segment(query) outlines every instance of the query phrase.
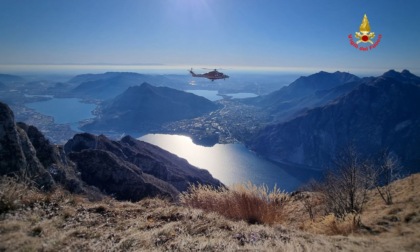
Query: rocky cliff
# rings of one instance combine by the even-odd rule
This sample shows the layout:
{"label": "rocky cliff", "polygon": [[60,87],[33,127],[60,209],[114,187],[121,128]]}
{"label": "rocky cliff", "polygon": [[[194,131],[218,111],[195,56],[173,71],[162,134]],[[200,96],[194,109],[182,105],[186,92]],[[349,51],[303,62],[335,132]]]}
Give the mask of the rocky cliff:
{"label": "rocky cliff", "polygon": [[36,183],[40,187],[47,189],[51,188],[54,184],[54,181],[51,175],[47,171],[36,155],[36,150],[27,134],[25,130],[15,124],[13,112],[10,109],[6,104],[0,102],[0,175],[13,175],[27,178]]}
{"label": "rocky cliff", "polygon": [[98,136],[86,133],[75,135],[65,146],[65,151],[70,154],[72,160],[77,161],[75,157],[86,150],[99,151],[104,151],[113,154],[120,164],[125,164],[131,169],[136,171],[143,172],[167,183],[174,187],[179,191],[184,191],[188,188],[189,184],[208,184],[216,187],[221,185],[220,181],[214,179],[208,171],[197,168],[189,164],[186,160],[181,158],[158,147],[142,141],[137,140],[129,136],[124,137],[119,141],[113,141],[102,135]]}

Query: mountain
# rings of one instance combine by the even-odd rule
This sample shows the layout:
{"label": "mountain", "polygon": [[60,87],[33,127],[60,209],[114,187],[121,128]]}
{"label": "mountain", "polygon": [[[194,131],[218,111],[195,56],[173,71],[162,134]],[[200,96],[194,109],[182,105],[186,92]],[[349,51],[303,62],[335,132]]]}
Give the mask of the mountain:
{"label": "mountain", "polygon": [[72,152],[68,153],[70,159],[77,164],[77,169],[80,173],[81,179],[88,184],[98,188],[105,193],[113,195],[116,199],[123,200],[129,200],[136,201],[146,197],[162,196],[167,198],[174,199],[179,192],[174,187],[167,183],[150,175],[146,174],[138,167],[128,162],[124,161],[114,154],[103,150],[90,149],[77,152]]}
{"label": "mountain", "polygon": [[271,125],[260,131],[249,144],[253,149],[262,154],[278,161],[321,168],[327,168],[332,158],[340,149],[352,144],[362,153],[369,155],[375,154],[386,148],[397,155],[404,164],[413,168],[420,165],[420,109],[420,82],[412,84],[414,78],[407,70],[389,78],[387,73],[366,83],[360,84],[356,89],[326,105],[311,109],[299,116],[289,121]]}
{"label": "mountain", "polygon": [[360,80],[360,78],[356,76],[349,73],[342,72],[336,71],[338,72],[330,73],[322,71],[321,72],[307,76],[303,76],[299,78],[295,81],[289,85],[279,90],[267,95],[267,101],[274,97],[281,98],[290,98],[301,97],[312,93],[319,90],[327,90],[338,86],[342,84],[348,83]]}
{"label": "mountain", "polygon": [[25,79],[19,76],[7,74],[0,74],[0,82],[2,82],[7,85],[12,84],[23,84],[25,81]]}
{"label": "mountain", "polygon": [[[136,172],[143,172],[143,174],[157,178],[170,184],[179,191],[186,191],[189,185],[198,183],[211,185],[216,187],[222,185],[219,181],[213,178],[207,170],[197,168],[191,165],[184,159],[182,159],[175,155],[151,144],[137,140],[129,136],[124,137],[119,141],[114,141],[110,140],[104,136],[96,136],[86,133],[75,135],[72,139],[67,142],[64,147],[66,153],[70,153],[70,158],[78,164],[80,163],[83,167],[84,159],[89,158],[96,155],[95,152],[101,153],[105,152],[112,156],[114,160],[118,160],[117,164],[124,164],[132,170]],[[105,162],[98,157],[98,165],[103,166]],[[107,156],[103,154],[97,154],[101,156]]]}
{"label": "mountain", "polygon": [[47,189],[51,188],[54,184],[54,181],[50,173],[46,172],[48,167],[44,167],[37,155],[37,153],[27,133],[24,128],[20,127],[15,124],[13,112],[10,109],[6,104],[0,102],[0,175],[23,175],[32,180],[37,186]]}
{"label": "mountain", "polygon": [[360,84],[361,79],[358,77],[349,73],[341,72],[328,73],[323,71],[306,77],[300,77],[289,85],[282,88],[267,95],[254,98],[244,99],[244,102],[250,104],[258,106],[270,113],[274,121],[286,121],[292,118],[297,113],[303,110],[323,105],[336,98],[351,91]]}
{"label": "mountain", "polygon": [[137,132],[146,131],[157,127],[166,122],[192,118],[197,117],[210,112],[218,108],[216,104],[200,96],[166,87],[156,87],[144,82],[141,86],[136,86],[128,88],[125,92],[113,99],[102,104],[101,110],[99,116],[91,123],[83,126],[83,130],[92,130],[123,131],[121,132],[130,131]]}
{"label": "mountain", "polygon": [[78,75],[67,82],[72,85],[78,85],[70,91],[68,95],[85,98],[92,98],[105,100],[113,98],[117,95],[123,93],[128,88],[132,86],[138,86],[144,82],[154,83],[157,86],[169,86],[173,88],[180,88],[178,89],[186,88],[187,84],[181,81],[161,75],[149,75],[126,72],[109,72],[102,74],[90,74]]}
{"label": "mountain", "polygon": [[400,73],[394,70],[390,70],[383,74],[382,76],[385,77],[392,78],[398,81],[401,81],[407,83],[416,84],[420,83],[420,77],[417,76],[405,69]]}
{"label": "mountain", "polygon": [[158,196],[175,199],[180,191],[185,191],[189,184],[201,183],[216,186],[223,185],[215,179],[206,171],[192,166],[186,161],[153,145],[140,142],[130,137],[126,137],[118,142],[110,140],[103,136],[95,136],[88,134],[75,135],[65,146],[52,145],[36,127],[27,125],[23,123],[15,123],[13,113],[7,105],[0,102],[0,175],[14,176],[33,183],[39,188],[46,190],[54,189],[58,184],[73,193],[85,194],[94,199],[106,194],[111,195],[117,199],[136,201],[146,197]]}
{"label": "mountain", "polygon": [[2,90],[6,90],[7,89],[7,85],[1,82],[0,83],[0,92]]}

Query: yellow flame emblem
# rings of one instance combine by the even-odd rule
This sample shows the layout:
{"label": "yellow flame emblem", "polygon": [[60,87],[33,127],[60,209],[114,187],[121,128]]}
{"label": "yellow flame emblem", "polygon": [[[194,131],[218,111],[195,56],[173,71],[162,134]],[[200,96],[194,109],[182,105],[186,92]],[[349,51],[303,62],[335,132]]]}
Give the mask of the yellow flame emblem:
{"label": "yellow flame emblem", "polygon": [[362,22],[359,28],[359,31],[361,32],[355,32],[355,37],[359,39],[359,40],[355,42],[358,44],[362,42],[363,43],[369,43],[373,44],[373,43],[372,39],[375,37],[375,33],[374,32],[370,32],[370,27],[368,19],[366,13],[363,18]]}

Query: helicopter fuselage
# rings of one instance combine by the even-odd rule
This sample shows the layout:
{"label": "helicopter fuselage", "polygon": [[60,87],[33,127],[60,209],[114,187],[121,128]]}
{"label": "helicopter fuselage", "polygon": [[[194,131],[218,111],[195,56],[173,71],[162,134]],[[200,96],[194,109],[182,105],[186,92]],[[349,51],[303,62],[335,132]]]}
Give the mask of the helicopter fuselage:
{"label": "helicopter fuselage", "polygon": [[217,71],[216,69],[207,73],[201,74],[196,74],[191,70],[189,71],[193,77],[201,77],[209,79],[212,81],[219,79],[224,79],[229,78],[229,76]]}

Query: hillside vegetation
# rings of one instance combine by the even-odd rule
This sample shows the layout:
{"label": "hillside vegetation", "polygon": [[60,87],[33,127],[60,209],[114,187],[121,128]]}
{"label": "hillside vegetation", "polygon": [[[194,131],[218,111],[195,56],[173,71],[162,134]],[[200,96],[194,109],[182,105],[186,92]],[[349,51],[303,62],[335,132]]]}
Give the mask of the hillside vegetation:
{"label": "hillside vegetation", "polygon": [[[10,178],[3,177],[0,182],[0,251],[160,251],[164,250],[181,251],[230,251],[234,250],[251,251],[420,251],[420,197],[419,193],[420,173],[392,183],[394,203],[387,206],[375,190],[369,191],[367,204],[360,216],[361,225],[354,226],[354,216],[349,215],[341,219],[325,214],[321,197],[317,193],[303,192],[292,195],[286,194],[277,190],[272,192],[249,184],[235,187],[228,190],[223,189],[213,190],[209,187],[196,186],[182,196],[181,203],[172,203],[164,199],[156,198],[148,198],[135,203],[119,201],[109,198],[93,202],[81,195],[72,194],[59,187],[52,192],[46,193],[29,185]],[[226,216],[223,211],[216,213],[218,209],[248,209],[250,213],[255,210],[256,218],[249,219],[234,215]],[[315,201],[312,220],[305,205],[308,200]],[[271,210],[276,218],[258,219],[259,212],[269,217]]]}

